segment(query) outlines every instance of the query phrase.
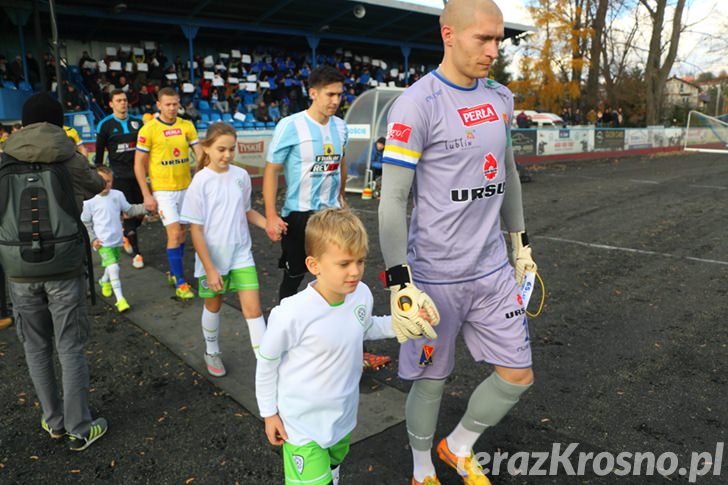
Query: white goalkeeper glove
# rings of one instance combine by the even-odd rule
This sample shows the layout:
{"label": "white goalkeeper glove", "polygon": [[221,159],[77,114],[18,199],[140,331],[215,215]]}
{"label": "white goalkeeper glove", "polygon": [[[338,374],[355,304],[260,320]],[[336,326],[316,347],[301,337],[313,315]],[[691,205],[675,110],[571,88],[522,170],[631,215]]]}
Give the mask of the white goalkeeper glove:
{"label": "white goalkeeper glove", "polygon": [[[417,339],[423,337],[430,339],[437,339],[437,334],[432,327],[437,325],[441,319],[434,303],[428,295],[413,285],[409,265],[400,265],[387,269],[386,274],[386,284],[391,292],[390,298],[392,326],[398,342],[402,343],[409,339]],[[423,309],[428,319],[423,318],[420,314]]]}
{"label": "white goalkeeper glove", "polygon": [[524,231],[522,232],[509,233],[511,244],[513,265],[515,270],[516,279],[519,287],[523,284],[525,273],[530,272],[537,273],[537,266],[532,257],[530,244],[527,233]]}

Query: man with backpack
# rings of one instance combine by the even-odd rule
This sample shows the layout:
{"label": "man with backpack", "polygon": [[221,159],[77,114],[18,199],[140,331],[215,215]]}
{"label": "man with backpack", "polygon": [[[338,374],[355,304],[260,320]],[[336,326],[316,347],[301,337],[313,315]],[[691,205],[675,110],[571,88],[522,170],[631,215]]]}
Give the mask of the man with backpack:
{"label": "man with backpack", "polygon": [[[86,264],[89,260],[88,244],[80,218],[83,200],[89,199],[102,190],[105,184],[102,178],[91,169],[86,159],[76,151],[75,143],[63,131],[63,111],[60,103],[47,93],[39,93],[28,98],[23,107],[22,116],[23,128],[9,139],[0,160],[0,193],[5,194],[0,203],[0,262],[8,278],[18,336],[23,345],[30,375],[43,411],[41,426],[54,440],[69,436],[69,448],[74,451],[82,451],[106,432],[108,426],[104,418],[92,419],[88,403],[89,389],[89,372],[84,350],[89,334],[89,324],[86,305]],[[59,393],[52,357],[54,342],[62,370],[63,399]]]}

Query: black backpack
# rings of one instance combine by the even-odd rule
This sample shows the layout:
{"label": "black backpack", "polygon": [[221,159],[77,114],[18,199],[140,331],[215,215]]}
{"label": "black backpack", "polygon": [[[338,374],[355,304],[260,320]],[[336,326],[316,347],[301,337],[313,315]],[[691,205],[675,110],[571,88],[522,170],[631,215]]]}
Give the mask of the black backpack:
{"label": "black backpack", "polygon": [[76,205],[71,175],[64,163],[32,163],[20,161],[4,153],[0,158],[0,263],[8,278],[40,278],[72,272],[78,268],[79,262],[85,261],[88,268],[92,300],[95,301],[92,264],[89,238]]}

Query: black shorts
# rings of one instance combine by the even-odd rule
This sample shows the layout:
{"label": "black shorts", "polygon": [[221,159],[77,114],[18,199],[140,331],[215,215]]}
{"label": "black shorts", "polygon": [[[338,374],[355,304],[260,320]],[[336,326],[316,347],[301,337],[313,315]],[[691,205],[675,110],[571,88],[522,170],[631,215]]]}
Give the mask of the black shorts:
{"label": "black shorts", "polygon": [[130,204],[136,204],[143,203],[143,196],[136,179],[124,178],[116,178],[115,176],[113,183],[113,188],[122,192]]}
{"label": "black shorts", "polygon": [[305,249],[305,230],[308,220],[314,212],[309,211],[307,212],[292,212],[283,219],[288,225],[286,234],[283,235],[281,240],[282,254],[279,263],[279,267],[286,270],[289,276],[295,277],[304,275],[307,271],[305,263],[306,256]]}

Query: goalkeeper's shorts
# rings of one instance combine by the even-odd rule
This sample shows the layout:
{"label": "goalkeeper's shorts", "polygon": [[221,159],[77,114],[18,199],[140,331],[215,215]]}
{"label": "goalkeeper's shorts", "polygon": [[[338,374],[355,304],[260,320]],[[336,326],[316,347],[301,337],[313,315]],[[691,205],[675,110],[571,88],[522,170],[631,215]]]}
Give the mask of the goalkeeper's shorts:
{"label": "goalkeeper's shorts", "polygon": [[530,341],[527,320],[512,266],[507,263],[499,269],[488,275],[469,282],[449,284],[428,284],[415,281],[416,286],[432,298],[440,314],[440,323],[435,329],[438,335],[436,340],[420,339],[407,341],[400,346],[399,375],[404,380],[430,379],[445,379],[451,374],[455,364],[455,351],[457,336],[462,331],[463,338],[473,358],[477,361],[510,368],[529,368],[532,364]]}

